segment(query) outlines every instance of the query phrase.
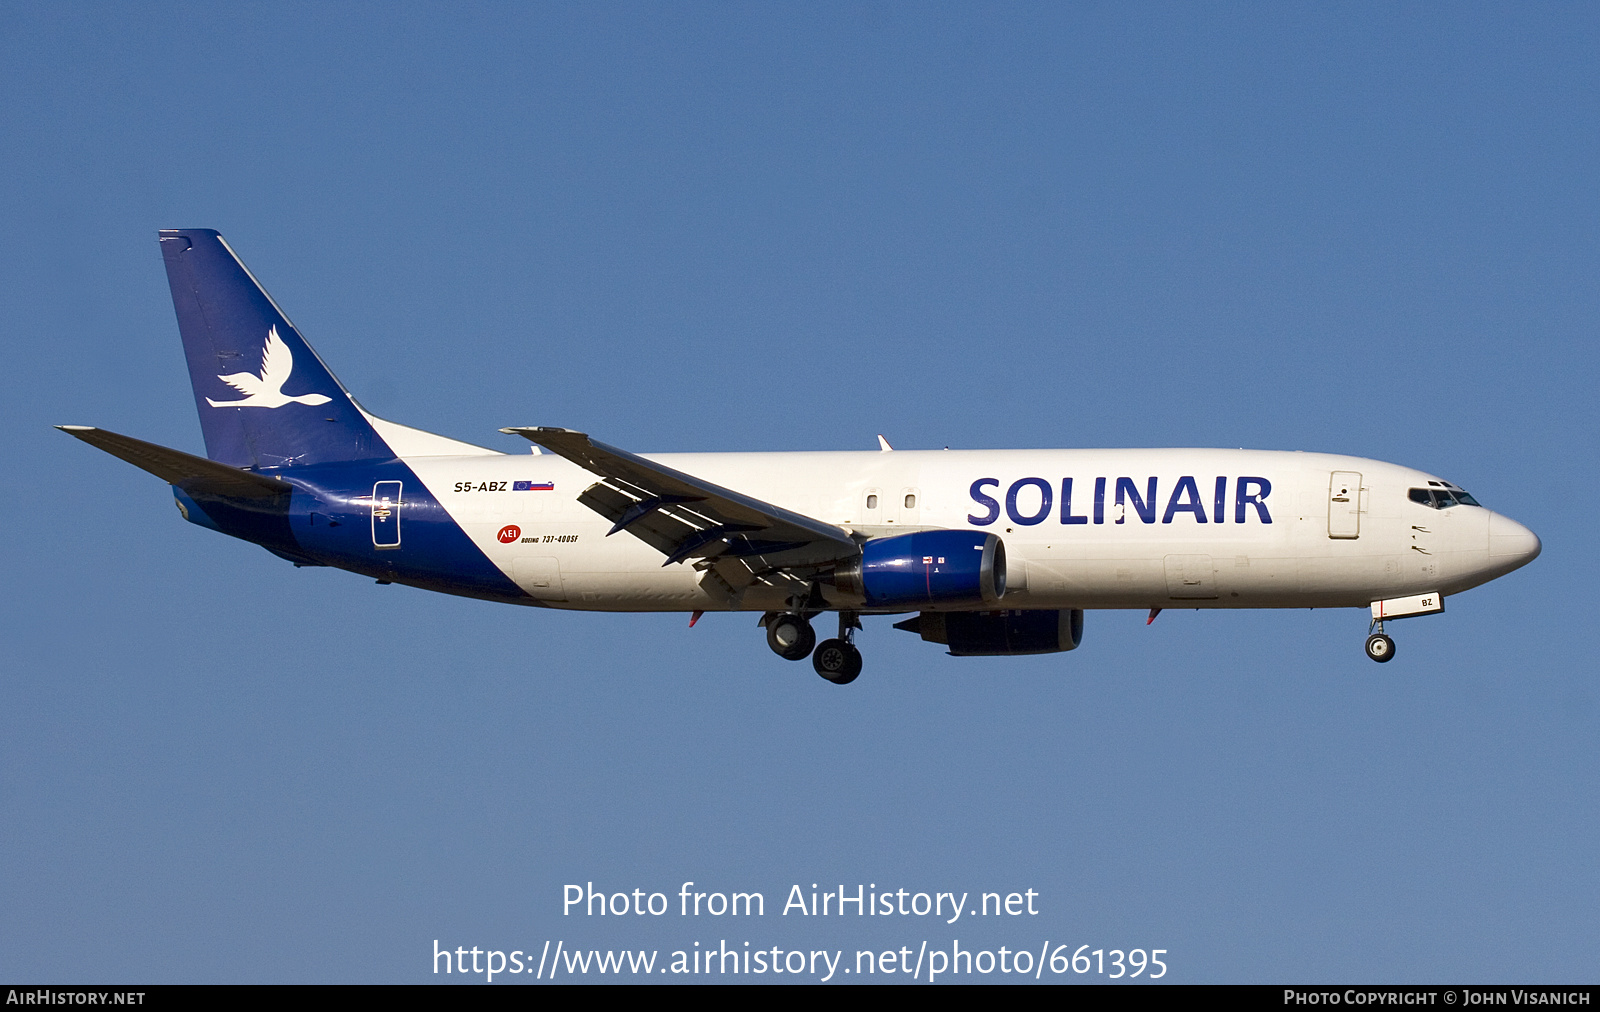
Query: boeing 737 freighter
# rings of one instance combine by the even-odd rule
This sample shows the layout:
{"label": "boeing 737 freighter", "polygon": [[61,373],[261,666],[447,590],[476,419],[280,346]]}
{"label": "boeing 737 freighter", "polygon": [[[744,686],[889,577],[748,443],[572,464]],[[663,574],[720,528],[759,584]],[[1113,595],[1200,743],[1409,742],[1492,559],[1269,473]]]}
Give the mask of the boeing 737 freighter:
{"label": "boeing 737 freighter", "polygon": [[[179,228],[159,236],[206,446],[204,458],[89,426],[60,428],[169,482],[180,514],[190,522],[251,542],[298,566],[333,566],[390,583],[554,610],[690,611],[758,612],[771,650],[791,661],[810,656],[819,675],[840,685],[856,679],[863,661],[852,637],[863,615],[912,615],[894,625],[963,657],[1072,651],[1081,641],[1084,610],[1190,608],[1368,608],[1367,656],[1388,662],[1396,649],[1384,621],[1441,612],[1446,598],[1520,568],[1540,554],[1540,541],[1527,527],[1479,505],[1463,488],[1422,471],[1367,459],[1314,453],[1209,449],[900,451],[840,452],[634,454],[563,427],[511,427],[500,431],[528,438],[532,453],[502,453],[380,419],[366,411],[343,387],[216,231]],[[837,612],[838,636],[816,645],[812,621]]]}

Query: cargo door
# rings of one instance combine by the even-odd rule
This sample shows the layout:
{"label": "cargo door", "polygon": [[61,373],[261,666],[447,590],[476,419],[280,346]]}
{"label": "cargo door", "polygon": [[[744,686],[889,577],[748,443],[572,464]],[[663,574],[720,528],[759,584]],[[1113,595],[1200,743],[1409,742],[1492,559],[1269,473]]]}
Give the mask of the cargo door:
{"label": "cargo door", "polygon": [[1210,555],[1169,555],[1164,558],[1169,597],[1176,599],[1215,599],[1217,595],[1213,564]]}
{"label": "cargo door", "polygon": [[523,590],[536,599],[550,601],[567,601],[557,558],[551,557],[519,557],[513,561],[513,579]]}

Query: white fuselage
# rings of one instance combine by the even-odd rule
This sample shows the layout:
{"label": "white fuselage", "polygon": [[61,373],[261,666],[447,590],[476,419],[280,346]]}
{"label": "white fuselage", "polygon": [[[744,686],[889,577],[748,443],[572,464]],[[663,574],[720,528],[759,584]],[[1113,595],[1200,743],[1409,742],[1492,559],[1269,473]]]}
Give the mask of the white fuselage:
{"label": "white fuselage", "polygon": [[[1518,567],[1538,553],[1538,539],[1519,524],[1479,506],[1434,509],[1407,499],[1409,490],[1442,484],[1434,475],[1369,459],[1315,453],[1204,449],[1136,449],[655,454],[651,461],[870,538],[929,528],[984,530],[1002,538],[1008,558],[1005,608],[1343,607],[1423,593],[1456,594]],[[734,599],[707,588],[690,564],[662,565],[663,555],[625,531],[608,537],[611,524],[576,500],[597,476],[554,454],[407,456],[404,460],[489,559],[539,603],[560,608],[615,611],[726,609],[767,611],[784,607],[784,594],[756,584]]]}

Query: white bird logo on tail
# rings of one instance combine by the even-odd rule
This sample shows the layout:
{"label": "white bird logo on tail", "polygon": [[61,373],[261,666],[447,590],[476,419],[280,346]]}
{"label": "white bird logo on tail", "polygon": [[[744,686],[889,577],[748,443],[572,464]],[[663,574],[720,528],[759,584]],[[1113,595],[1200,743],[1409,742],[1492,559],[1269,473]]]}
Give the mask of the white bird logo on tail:
{"label": "white bird logo on tail", "polygon": [[214,407],[251,407],[278,408],[292,402],[312,406],[328,403],[332,398],[316,393],[294,396],[283,394],[282,388],[292,375],[294,364],[291,350],[272,326],[264,346],[260,376],[246,372],[217,376],[221,380],[247,396],[243,400],[219,401],[206,397],[207,402]]}

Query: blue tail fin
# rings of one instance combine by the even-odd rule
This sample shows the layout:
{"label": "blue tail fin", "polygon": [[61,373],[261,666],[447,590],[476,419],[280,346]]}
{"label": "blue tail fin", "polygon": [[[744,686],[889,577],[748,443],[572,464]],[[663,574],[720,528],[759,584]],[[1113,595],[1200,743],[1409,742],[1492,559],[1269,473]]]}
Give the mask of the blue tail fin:
{"label": "blue tail fin", "polygon": [[354,401],[216,231],[207,229],[161,230],[160,242],[209,458],[239,467],[275,467],[395,456]]}

